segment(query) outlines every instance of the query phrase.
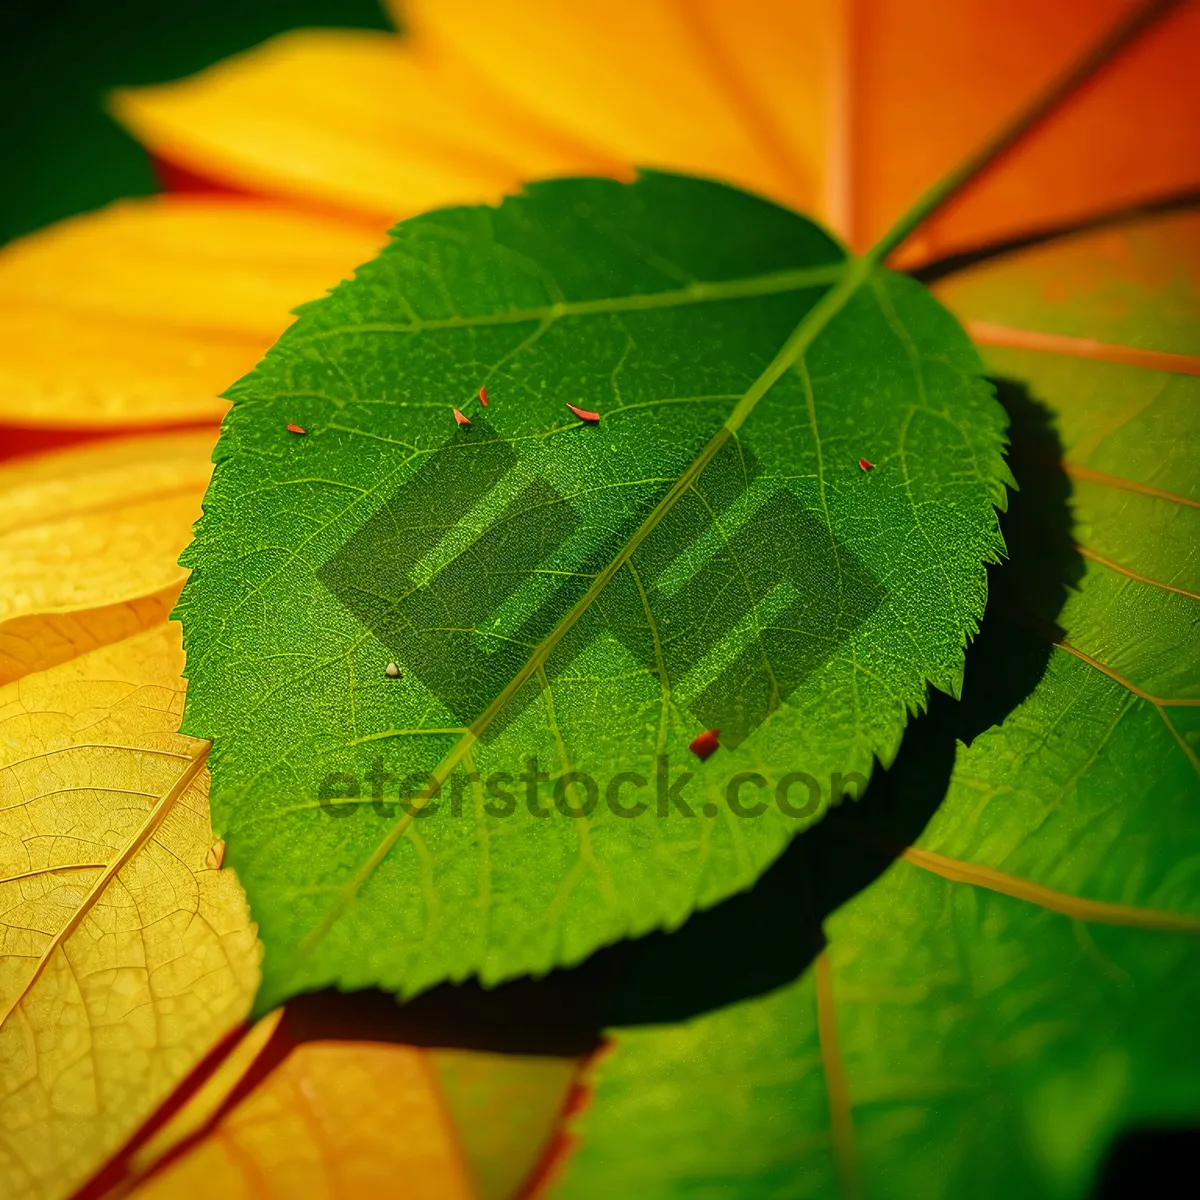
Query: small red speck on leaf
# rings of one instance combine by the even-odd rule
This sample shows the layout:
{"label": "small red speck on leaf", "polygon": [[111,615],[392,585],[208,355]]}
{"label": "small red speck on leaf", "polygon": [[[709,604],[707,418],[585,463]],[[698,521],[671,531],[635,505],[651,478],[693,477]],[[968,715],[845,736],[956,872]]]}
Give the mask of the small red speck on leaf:
{"label": "small red speck on leaf", "polygon": [[466,426],[471,424],[470,420],[458,409],[454,407],[453,412],[454,418],[458,425],[462,426]]}
{"label": "small red speck on leaf", "polygon": [[719,729],[713,729],[702,732],[690,743],[689,749],[702,761],[707,760],[719,747]]}
{"label": "small red speck on leaf", "polygon": [[865,458],[859,458],[858,463],[859,467],[865,472],[874,469],[874,464]]}
{"label": "small red speck on leaf", "polygon": [[482,406],[486,408],[489,402],[485,386],[479,389],[479,399]]}
{"label": "small red speck on leaf", "polygon": [[302,435],[307,434],[307,429],[295,423],[288,423],[286,427],[289,432]]}
{"label": "small red speck on leaf", "polygon": [[598,422],[601,415],[597,412],[583,409],[567,402],[566,405],[570,410],[574,414],[582,420],[592,422]]}

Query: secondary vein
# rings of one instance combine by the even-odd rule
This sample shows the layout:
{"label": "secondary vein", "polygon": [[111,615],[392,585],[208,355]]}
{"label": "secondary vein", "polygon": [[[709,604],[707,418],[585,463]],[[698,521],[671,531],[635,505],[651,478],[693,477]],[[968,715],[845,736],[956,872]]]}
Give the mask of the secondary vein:
{"label": "secondary vein", "polygon": [[448,777],[510,700],[539,671],[557,645],[682,496],[691,488],[707,465],[740,428],[762,398],[786,372],[796,364],[814,340],[868,277],[873,265],[864,258],[848,259],[838,283],[806,312],[773,359],[739,401],[727,419],[613,559],[597,575],[589,588],[533,650],[528,660],[473,723],[430,776],[430,785],[412,801],[404,815],[390,828],[361,867],[338,893],[338,901],[328,915],[299,945],[298,960],[306,958],[333,927],[347,907],[404,834],[422,807],[439,792]]}
{"label": "secondary vein", "polygon": [[407,322],[371,322],[338,326],[311,334],[304,342],[363,332],[414,334],[446,329],[487,327],[528,322],[550,323],[565,317],[615,314],[656,309],[682,307],[724,300],[774,295],[832,283],[842,277],[848,260],[840,260],[815,267],[782,271],[727,281],[695,283],[680,289],[582,301],[563,301],[539,307],[434,319],[417,319]]}

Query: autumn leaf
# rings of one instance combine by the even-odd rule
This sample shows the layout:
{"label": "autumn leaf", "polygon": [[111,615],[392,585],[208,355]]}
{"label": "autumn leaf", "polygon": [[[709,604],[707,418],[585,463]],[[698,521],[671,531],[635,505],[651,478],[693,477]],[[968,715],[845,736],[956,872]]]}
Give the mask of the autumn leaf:
{"label": "autumn leaf", "polygon": [[224,1034],[245,1017],[258,983],[259,947],[242,892],[208,824],[206,745],[177,734],[184,687],[179,629],[166,620],[184,576],[177,560],[210,473],[211,430],[113,441],[7,464],[0,471],[0,750],[0,872],[5,953],[0,963],[0,1099],[7,1135],[0,1163],[0,1191],[6,1196],[67,1196],[127,1138]]}
{"label": "autumn leaf", "polygon": [[231,380],[250,369],[287,325],[291,308],[337,282],[379,247],[382,233],[366,224],[333,220],[277,205],[193,196],[121,201],[102,211],[68,220],[13,243],[0,252],[0,336],[6,348],[0,367],[0,421],[10,425],[119,428],[218,421],[227,406],[218,397]]}
{"label": "autumn leaf", "polygon": [[230,871],[219,870],[208,820],[206,746],[177,734],[182,702],[182,656],[177,627],[163,623],[0,688],[0,871],[4,953],[0,960],[0,1105],[6,1131],[0,1166],[6,1197],[65,1196],[131,1132],[201,1055],[247,1012],[257,984],[260,950],[240,886]]}
{"label": "autumn leaf", "polygon": [[209,1196],[215,1188],[230,1197],[336,1198],[350,1194],[500,1200],[512,1196],[531,1175],[548,1142],[576,1075],[576,1062],[569,1058],[517,1055],[362,1040],[310,1040],[298,1036],[299,1024],[283,1010],[274,1010],[233,1046],[220,1064],[153,1133],[106,1170],[93,1194],[135,1198]]}
{"label": "autumn leaf", "polygon": [[617,161],[599,152],[589,154],[549,123],[539,122],[475,73],[463,73],[457,55],[374,31],[297,31],[278,37],[258,51],[228,59],[191,80],[162,87],[119,91],[112,100],[113,113],[145,144],[170,161],[194,165],[236,187],[257,194],[318,201],[332,209],[371,216],[384,223],[444,203],[449,195],[497,201],[524,178],[610,167]]}
{"label": "autumn leaf", "polygon": [[430,1094],[431,1083],[421,1051],[405,1047],[366,1043],[316,1043],[298,1048],[252,1095],[222,1121],[212,1138],[134,1193],[138,1198],[209,1196],[216,1190],[229,1197],[330,1197],[383,1194],[398,1187],[416,1200],[466,1200],[472,1193],[447,1120]]}
{"label": "autumn leaf", "polygon": [[[925,226],[906,252],[912,262],[1197,186],[1199,83],[1190,63],[1200,24],[1196,6],[1117,0],[1021,1],[1003,6],[972,0],[946,7],[881,0],[836,4],[750,0],[734,5],[707,0],[681,5],[627,1],[562,5],[547,0],[397,0],[391,5],[404,38],[359,31],[291,32],[177,84],[120,92],[113,111],[157,157],[240,189],[394,219],[446,204],[492,201],[528,179],[570,173],[626,175],[633,164],[718,177],[816,215],[860,252],[876,242],[923,193],[1097,45],[1106,68],[1102,85],[1085,88],[1024,140],[1003,164]],[[1117,57],[1122,35],[1155,26]],[[1130,119],[1154,111],[1153,122]]]}
{"label": "autumn leaf", "polygon": [[[787,894],[824,919],[825,948],[794,983],[682,1023],[613,1030],[615,1049],[597,1065],[593,1097],[556,1196],[803,1195],[1076,1197],[1086,1194],[1111,1137],[1136,1123],[1194,1121],[1200,1114],[1200,1058],[1190,1033],[1200,990],[1200,878],[1197,874],[1200,695],[1196,678],[1200,493],[1194,465],[1200,217],[1191,212],[1113,224],[947,275],[937,290],[988,346],[988,361],[1037,432],[1043,404],[1065,449],[1064,475],[1036,437],[1017,473],[1030,501],[1007,532],[1022,569],[1013,587],[996,568],[998,588],[968,669],[963,700],[917,722],[896,764],[862,805],[804,836],[769,892],[776,910]],[[1031,667],[1042,676],[1024,702],[988,730],[995,697]],[[1051,530],[1058,479],[1073,490],[1066,555]],[[670,961],[631,986],[633,1012],[673,968]],[[959,743],[944,799],[936,761],[981,725],[970,746]],[[858,893],[864,841],[883,874]],[[753,907],[741,913],[745,929],[767,916]],[[1053,646],[1043,639],[1057,620],[1066,631]]]}
{"label": "autumn leaf", "polygon": [[215,429],[169,435],[115,440],[9,464],[0,473],[0,685],[58,664],[103,645],[116,642],[167,620],[186,575],[176,560],[187,542],[211,473],[210,455]]}

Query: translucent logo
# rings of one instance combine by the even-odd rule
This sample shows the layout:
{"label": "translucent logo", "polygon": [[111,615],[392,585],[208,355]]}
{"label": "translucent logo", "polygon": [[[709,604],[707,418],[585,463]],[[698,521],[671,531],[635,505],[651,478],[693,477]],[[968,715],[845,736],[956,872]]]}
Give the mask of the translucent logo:
{"label": "translucent logo", "polygon": [[636,548],[556,648],[546,670],[559,671],[597,637],[612,635],[651,671],[668,679],[672,701],[701,727],[721,729],[721,744],[736,747],[870,616],[886,594],[853,553],[779,479],[769,478],[742,445],[730,440],[648,532],[643,525],[668,486],[640,507],[599,520],[585,507],[586,488],[567,498],[546,479],[530,474],[513,447],[478,418],[432,454],[320,569],[317,575],[346,608],[374,634],[404,671],[430,689],[459,724],[468,725],[484,711],[587,594],[602,571],[642,532]]}

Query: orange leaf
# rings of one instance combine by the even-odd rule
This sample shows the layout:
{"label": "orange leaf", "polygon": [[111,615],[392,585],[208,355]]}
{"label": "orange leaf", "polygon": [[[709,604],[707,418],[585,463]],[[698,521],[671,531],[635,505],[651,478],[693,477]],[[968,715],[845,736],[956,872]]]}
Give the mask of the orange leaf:
{"label": "orange leaf", "polygon": [[424,1052],[407,1046],[360,1042],[314,1042],[296,1048],[264,1081],[220,1119],[205,1138],[133,1191],[138,1200],[222,1196],[225,1200],[330,1198],[395,1194],[398,1188],[413,1200],[465,1200],[472,1195],[466,1169],[448,1119],[438,1102]]}
{"label": "orange leaf", "polygon": [[[414,0],[397,6],[416,30],[435,34],[493,82],[526,105],[626,162],[698,171],[755,188],[820,216],[861,251],[873,243],[917,199],[1115,25],[1146,7],[1144,0],[1021,0],[1002,6],[979,0],[914,5],[903,0],[844,0],[835,4],[748,0],[736,5],[700,0],[684,5],[624,2],[562,6],[547,0]],[[1200,6],[1186,4],[1109,62],[1059,112],[924,231],[908,262],[1193,187],[1200,183],[1200,78],[1191,66],[1200,40]]]}
{"label": "orange leaf", "polygon": [[[857,249],[873,243],[908,205],[1120,21],[1147,7],[1144,0],[1021,0],[1001,6],[979,0],[933,5],[905,5],[898,0],[862,0],[860,27],[863,52],[855,90],[858,105],[853,214],[847,226]],[[1184,4],[1110,59],[1042,124],[924,228],[901,262],[907,264],[1195,188],[1200,182],[1200,77],[1194,69],[1195,49],[1200,43],[1200,6]]]}
{"label": "orange leaf", "polygon": [[424,1049],[399,1043],[343,1040],[296,1041],[298,1026],[278,1009],[231,1046],[226,1057],[149,1136],[141,1137],[82,1193],[88,1198],[131,1194],[141,1200],[198,1196],[314,1198],[402,1194],[407,1198],[505,1200],[530,1177],[548,1143],[574,1081],[577,1066],[573,1059],[508,1055],[453,1049]]}

